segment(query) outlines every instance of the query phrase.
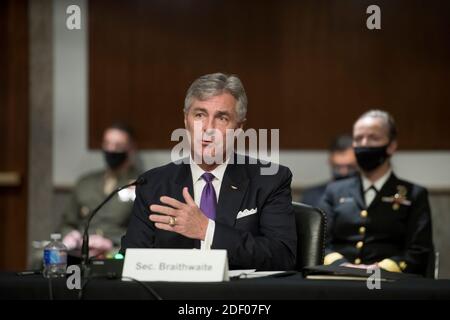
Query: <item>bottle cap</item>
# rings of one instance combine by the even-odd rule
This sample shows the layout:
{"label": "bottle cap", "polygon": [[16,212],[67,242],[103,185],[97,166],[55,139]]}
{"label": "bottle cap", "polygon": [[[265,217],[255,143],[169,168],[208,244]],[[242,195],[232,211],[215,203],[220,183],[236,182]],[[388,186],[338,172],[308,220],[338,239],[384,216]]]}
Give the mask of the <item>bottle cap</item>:
{"label": "bottle cap", "polygon": [[61,238],[61,234],[59,233],[54,233],[50,235],[50,238],[53,240],[60,240]]}

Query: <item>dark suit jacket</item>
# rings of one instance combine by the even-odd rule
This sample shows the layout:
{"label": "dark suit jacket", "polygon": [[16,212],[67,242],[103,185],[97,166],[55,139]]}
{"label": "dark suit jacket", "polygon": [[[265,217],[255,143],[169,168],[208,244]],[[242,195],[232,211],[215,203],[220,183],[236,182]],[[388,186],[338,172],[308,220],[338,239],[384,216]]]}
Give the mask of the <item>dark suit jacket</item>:
{"label": "dark suit jacket", "polygon": [[[291,202],[291,185],[292,174],[288,168],[280,166],[277,175],[260,175],[261,164],[249,164],[246,156],[246,164],[229,163],[226,169],[220,191],[219,199],[216,211],[215,230],[211,249],[227,249],[230,269],[289,270],[295,267],[297,242],[293,209]],[[152,204],[161,204],[159,199],[163,195],[170,196],[180,201],[185,202],[182,195],[182,190],[186,185],[193,196],[193,183],[189,164],[170,164],[150,170],[142,175],[147,180],[146,184],[136,187],[136,198],[130,223],[126,234],[122,240],[122,253],[127,248],[200,248],[200,241],[188,238],[175,233],[157,229],[149,219],[150,212],[148,207]],[[235,219],[240,210],[257,208],[257,213],[239,219]]]}
{"label": "dark suit jacket", "polygon": [[[319,206],[328,214],[328,243],[326,253],[338,252],[344,256],[346,260],[352,263],[358,258],[365,264],[370,264],[381,261],[386,258],[390,259],[405,267],[404,272],[424,274],[426,266],[432,250],[432,235],[430,211],[427,189],[400,179],[392,174],[367,209],[363,195],[361,178],[358,176],[330,183],[327,188]],[[402,204],[395,206],[388,199],[400,191],[398,187],[406,191],[405,200],[410,201],[410,205]],[[361,241],[364,245],[358,249],[355,244]],[[367,211],[367,217],[364,217],[365,213],[361,214],[363,210]],[[365,227],[365,232],[361,232],[360,227]]]}

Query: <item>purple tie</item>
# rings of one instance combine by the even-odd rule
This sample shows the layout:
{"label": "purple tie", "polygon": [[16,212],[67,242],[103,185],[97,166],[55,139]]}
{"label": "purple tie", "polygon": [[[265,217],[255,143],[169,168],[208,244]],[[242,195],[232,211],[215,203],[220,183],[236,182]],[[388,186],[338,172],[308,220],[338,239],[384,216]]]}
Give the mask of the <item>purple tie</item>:
{"label": "purple tie", "polygon": [[216,212],[216,205],[217,203],[215,190],[213,185],[211,184],[214,179],[214,175],[206,171],[201,177],[207,182],[203,189],[200,202],[200,208],[203,213],[210,219],[215,220]]}

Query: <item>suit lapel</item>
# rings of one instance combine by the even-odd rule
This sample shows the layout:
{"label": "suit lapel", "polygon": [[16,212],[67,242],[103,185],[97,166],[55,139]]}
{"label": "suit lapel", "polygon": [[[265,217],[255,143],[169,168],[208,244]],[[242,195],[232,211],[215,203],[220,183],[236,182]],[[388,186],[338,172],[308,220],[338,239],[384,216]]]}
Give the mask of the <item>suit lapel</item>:
{"label": "suit lapel", "polygon": [[381,203],[381,198],[385,196],[391,196],[395,194],[396,193],[395,188],[396,183],[397,185],[397,180],[396,176],[392,173],[388,179],[379,192],[377,192],[376,196],[369,207],[369,209],[371,209]]}
{"label": "suit lapel", "polygon": [[220,194],[216,211],[216,221],[231,226],[235,225],[235,220],[242,203],[242,201],[247,191],[249,180],[242,164],[238,164],[235,162],[227,166],[220,189]]}
{"label": "suit lapel", "polygon": [[352,187],[350,188],[350,192],[359,208],[363,209],[366,208],[365,201],[363,197],[363,192],[362,187],[361,176],[359,176],[354,179],[356,179],[356,183],[352,184]]}
{"label": "suit lapel", "polygon": [[188,187],[190,193],[192,197],[194,197],[193,186],[192,176],[189,164],[187,164],[183,162],[182,164],[178,165],[178,172],[176,173],[174,182],[176,186],[175,187],[176,194],[178,199],[183,202],[185,202],[182,193],[182,191],[184,187]]}
{"label": "suit lapel", "polygon": [[[172,185],[174,192],[174,196],[172,196],[185,204],[185,201],[182,192],[184,187],[188,187],[189,192],[192,197],[194,196],[193,188],[192,173],[191,175],[190,165],[184,162],[179,164],[176,172],[174,182],[173,180]],[[194,248],[200,249],[201,245],[200,240],[184,238],[188,241],[192,241]]]}

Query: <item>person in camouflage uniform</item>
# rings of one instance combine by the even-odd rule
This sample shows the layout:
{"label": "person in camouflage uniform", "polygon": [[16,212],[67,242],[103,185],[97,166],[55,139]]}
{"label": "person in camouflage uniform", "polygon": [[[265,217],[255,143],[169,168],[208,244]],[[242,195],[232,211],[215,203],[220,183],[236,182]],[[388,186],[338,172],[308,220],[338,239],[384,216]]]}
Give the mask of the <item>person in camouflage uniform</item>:
{"label": "person in camouflage uniform", "polygon": [[[111,192],[118,187],[134,181],[138,175],[138,171],[133,163],[135,152],[133,132],[127,127],[119,124],[108,127],[104,132],[102,146],[104,157],[107,167],[103,170],[92,172],[82,176],[77,182],[74,188],[68,205],[63,213],[60,231],[63,237],[63,242],[72,254],[77,255],[82,245],[82,237],[87,217],[105,198]],[[112,198],[101,210],[90,223],[90,256],[103,256],[114,253],[120,244],[120,240],[127,227],[135,195],[133,187],[121,191]]]}

